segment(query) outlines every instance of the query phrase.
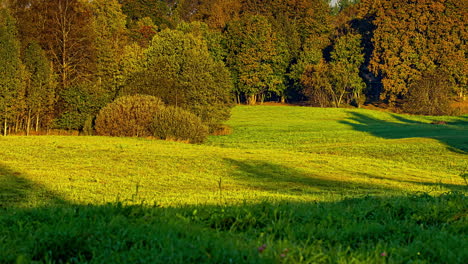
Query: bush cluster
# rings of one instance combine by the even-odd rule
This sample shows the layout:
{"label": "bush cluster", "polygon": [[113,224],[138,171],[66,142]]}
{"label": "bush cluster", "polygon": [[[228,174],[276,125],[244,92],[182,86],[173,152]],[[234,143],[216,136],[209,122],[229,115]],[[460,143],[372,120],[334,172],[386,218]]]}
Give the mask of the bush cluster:
{"label": "bush cluster", "polygon": [[190,112],[178,107],[172,106],[168,106],[155,114],[151,128],[153,135],[154,136],[161,139],[178,140],[187,141],[191,143],[200,143],[204,141],[208,134],[208,127],[203,124],[201,118]]}
{"label": "bush cluster", "polygon": [[186,141],[192,143],[200,143],[204,141],[208,134],[208,127],[204,125],[200,117],[190,112],[179,107],[171,106],[165,106],[161,99],[153,96],[145,95],[133,95],[119,98],[102,109],[96,119],[95,126],[97,135],[112,136],[144,137],[153,136],[160,139],[164,139],[182,141]]}
{"label": "bush cluster", "polygon": [[101,110],[96,119],[95,127],[97,135],[110,136],[144,137],[152,135],[150,128],[154,115],[164,107],[163,102],[157,97],[145,95],[134,95],[121,97],[109,104]]}

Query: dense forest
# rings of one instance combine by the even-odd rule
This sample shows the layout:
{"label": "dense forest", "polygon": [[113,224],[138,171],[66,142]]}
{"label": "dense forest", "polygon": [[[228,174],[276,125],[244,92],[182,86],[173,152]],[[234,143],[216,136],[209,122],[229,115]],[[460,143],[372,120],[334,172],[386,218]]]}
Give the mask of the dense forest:
{"label": "dense forest", "polygon": [[99,111],[120,97],[142,95],[157,96],[168,109],[168,119],[180,114],[180,120],[196,120],[211,129],[228,118],[230,107],[235,103],[255,104],[263,101],[299,102],[322,107],[359,106],[366,103],[377,103],[417,114],[452,114],[451,101],[465,99],[468,85],[468,2],[456,0],[342,0],[332,6],[324,0],[33,0],[2,0],[0,12],[0,114],[3,134],[58,129],[93,131]]}

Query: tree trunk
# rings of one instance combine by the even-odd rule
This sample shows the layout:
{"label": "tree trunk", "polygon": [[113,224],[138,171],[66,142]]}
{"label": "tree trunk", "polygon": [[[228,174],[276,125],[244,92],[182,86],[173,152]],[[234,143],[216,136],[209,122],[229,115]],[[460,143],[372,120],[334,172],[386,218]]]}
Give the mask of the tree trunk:
{"label": "tree trunk", "polygon": [[338,98],[337,99],[336,103],[336,107],[339,108],[343,100],[343,98],[345,94],[345,92],[342,92]]}
{"label": "tree trunk", "polygon": [[354,98],[356,105],[357,108],[360,108],[361,107],[360,96],[358,93],[354,93]]}
{"label": "tree trunk", "polygon": [[462,88],[459,93],[458,92],[459,98],[463,101],[467,100],[466,99],[466,95],[465,97],[464,91]]}
{"label": "tree trunk", "polygon": [[17,133],[19,129],[19,127],[21,124],[20,119],[21,121],[21,118],[19,114],[17,115],[16,115],[14,127],[15,133]]}
{"label": "tree trunk", "polygon": [[26,135],[29,136],[31,123],[31,110],[29,110],[28,113],[26,128]]}
{"label": "tree trunk", "polygon": [[65,2],[65,7],[63,7],[60,3],[62,2],[59,2],[59,10],[60,12],[57,19],[59,20],[60,30],[61,36],[60,34],[61,48],[62,55],[61,58],[61,75],[62,89],[66,89],[64,88],[68,86],[68,41],[69,28],[67,27],[68,21],[66,14],[67,15],[68,6],[68,2],[69,1]]}
{"label": "tree trunk", "polygon": [[255,95],[250,95],[248,98],[248,102],[246,102],[250,105],[255,105],[257,100],[257,96]]}
{"label": "tree trunk", "polygon": [[286,99],[284,95],[282,95],[280,99],[280,101],[283,105],[286,101]]}
{"label": "tree trunk", "polygon": [[3,135],[6,136],[7,134],[7,119],[5,116],[4,121],[4,130]]}
{"label": "tree trunk", "polygon": [[39,130],[39,114],[36,114],[36,120],[35,131],[38,132]]}
{"label": "tree trunk", "polygon": [[332,100],[335,107],[338,108],[339,106],[339,100],[337,95],[333,92],[332,96]]}

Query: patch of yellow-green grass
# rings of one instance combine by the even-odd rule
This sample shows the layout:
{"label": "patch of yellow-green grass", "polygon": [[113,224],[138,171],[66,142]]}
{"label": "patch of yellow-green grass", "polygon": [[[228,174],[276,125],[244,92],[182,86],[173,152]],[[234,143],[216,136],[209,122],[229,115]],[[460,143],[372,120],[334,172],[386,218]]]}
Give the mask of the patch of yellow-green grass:
{"label": "patch of yellow-green grass", "polygon": [[[249,202],[265,200],[314,201],[334,201],[349,197],[360,197],[368,195],[397,195],[410,192],[424,192],[435,194],[451,191],[466,192],[467,186],[462,176],[466,175],[468,140],[467,117],[426,117],[398,115],[367,110],[328,109],[297,107],[253,106],[239,106],[234,109],[231,120],[226,123],[234,129],[231,135],[210,137],[207,143],[198,145],[134,138],[40,136],[36,137],[1,137],[0,143],[0,206],[33,206],[62,201],[78,204],[102,204],[119,200],[132,203],[158,204],[164,206],[187,204],[211,204]],[[435,120],[443,120],[448,124],[442,125],[430,124]]]}

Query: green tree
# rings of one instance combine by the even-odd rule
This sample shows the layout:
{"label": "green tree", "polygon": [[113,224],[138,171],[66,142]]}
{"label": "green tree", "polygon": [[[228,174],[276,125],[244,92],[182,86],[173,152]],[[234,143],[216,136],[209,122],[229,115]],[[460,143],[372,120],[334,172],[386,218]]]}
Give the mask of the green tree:
{"label": "green tree", "polygon": [[175,1],[153,0],[119,0],[119,3],[122,4],[122,9],[123,13],[127,16],[128,25],[132,27],[134,23],[146,17],[150,18],[155,24],[159,28],[165,29],[166,28],[172,28],[176,22],[173,21],[176,9],[176,5],[183,1]]}
{"label": "green tree", "polygon": [[227,32],[229,55],[228,53],[227,62],[236,79],[236,90],[238,97],[243,94],[249,104],[255,104],[258,100],[263,101],[269,90],[274,91],[276,87],[283,84],[283,80],[279,73],[275,73],[275,66],[282,62],[280,52],[287,52],[283,49],[278,49],[278,39],[266,17],[258,15],[246,16],[242,20],[234,22],[228,25]]}
{"label": "green tree", "polygon": [[78,84],[68,86],[65,90],[61,91],[60,96],[63,101],[63,113],[54,120],[55,126],[57,128],[69,130],[78,130],[90,134],[92,127],[92,123],[101,108],[105,106],[108,102],[107,98],[103,97],[103,92],[98,85],[87,82],[82,82]]}
{"label": "green tree", "polygon": [[[132,77],[134,77],[143,71],[145,67],[145,49],[140,46],[140,45],[136,43],[132,43],[123,47],[122,54],[121,53],[122,58],[119,63],[119,69],[122,75],[123,79],[123,85],[122,89],[124,89],[127,84],[132,81]],[[122,90],[119,90],[119,96],[122,92]]]}
{"label": "green tree", "polygon": [[195,21],[190,23],[183,22],[178,25],[176,29],[185,33],[189,33],[195,36],[203,39],[206,43],[209,51],[211,55],[215,61],[224,61],[227,56],[227,52],[226,48],[223,44],[225,40],[221,32],[213,29],[209,28],[207,24],[203,22]]}
{"label": "green tree", "polygon": [[40,126],[40,122],[46,126],[51,119],[51,115],[55,101],[55,95],[53,75],[50,67],[50,63],[47,58],[45,52],[37,42],[31,42],[24,51],[23,62],[28,72],[29,77],[27,81],[25,94],[27,111],[26,130],[27,135],[29,135],[32,119],[35,118],[35,130],[38,131]]}
{"label": "green tree", "polygon": [[118,94],[124,83],[124,77],[120,67],[121,62],[123,58],[123,48],[126,44],[126,16],[122,13],[121,6],[117,0],[95,0],[91,2],[91,9],[94,17],[93,24],[96,36],[96,50],[97,68],[94,75],[98,78],[98,83],[106,90],[106,95],[111,102]]}
{"label": "green tree", "polygon": [[338,37],[335,41],[331,55],[331,62],[326,62],[323,58],[317,63],[307,65],[301,77],[301,83],[304,87],[304,93],[312,103],[318,104],[322,107],[329,106],[340,107],[344,102],[349,103],[353,103],[359,107],[362,102],[361,97],[365,84],[359,74],[361,65],[364,61],[364,57],[361,46],[361,38],[360,34],[348,33]]}
{"label": "green tree", "polygon": [[[293,97],[298,93],[292,87],[296,88],[304,69],[305,64],[295,67],[294,65],[299,59],[305,40],[311,38],[311,35],[322,37],[328,33],[330,24],[329,8],[325,0],[289,0],[247,1],[225,0],[211,0],[205,1],[187,0],[183,2],[184,7],[182,12],[184,21],[200,20],[206,22],[209,26],[218,30],[228,29],[223,31],[227,37],[227,50],[232,55],[228,57],[227,62],[233,74],[236,84],[237,101],[240,101],[240,97],[245,97],[246,101],[254,101],[261,100],[267,97],[283,101],[288,97]],[[239,71],[235,69],[235,60],[231,58],[237,56],[239,41],[236,39],[230,40],[235,27],[241,27],[240,31],[244,30],[242,26],[251,16],[262,16],[267,20],[276,39],[274,44],[276,55],[269,61],[255,71],[255,67],[260,65],[254,65],[250,61],[251,67],[250,77],[244,74],[245,79],[257,79],[266,75],[270,76],[268,88],[257,88],[265,91],[255,95],[247,95],[242,91]]]}
{"label": "green tree", "polygon": [[159,97],[167,104],[181,107],[197,115],[206,123],[212,127],[229,118],[232,105],[232,84],[229,73],[222,62],[214,60],[210,54],[206,43],[199,37],[176,30],[166,29],[155,35],[150,46],[146,52],[145,64],[142,71],[135,73],[127,88],[126,93],[136,93],[153,95]]}
{"label": "green tree", "polygon": [[334,99],[335,94],[329,76],[330,72],[330,68],[329,64],[322,59],[316,64],[310,64],[306,66],[300,80],[303,87],[303,93],[313,105],[318,105],[321,107],[326,107],[331,106]]}
{"label": "green tree", "polygon": [[3,122],[3,135],[7,136],[8,124],[14,116],[14,103],[22,86],[22,76],[20,54],[20,45],[17,36],[16,22],[7,9],[2,8],[0,11],[0,117]]}
{"label": "green tree", "polygon": [[296,0],[286,1],[276,0],[277,4],[282,7],[275,10],[285,10],[284,12],[287,16],[287,20],[292,29],[286,31],[286,36],[292,40],[297,33],[299,40],[299,45],[293,49],[291,61],[292,61],[288,75],[290,86],[290,93],[295,93],[299,95],[303,94],[303,89],[305,88],[302,84],[301,77],[305,72],[306,68],[311,68],[310,65],[317,65],[324,57],[325,49],[331,44],[329,39],[332,28],[332,18],[330,15],[330,8],[326,1],[320,0]]}
{"label": "green tree", "polygon": [[330,45],[330,41],[328,35],[324,35],[320,36],[311,35],[305,41],[302,46],[301,50],[297,59],[296,63],[291,66],[291,70],[289,76],[293,82],[295,90],[301,91],[303,90],[301,77],[305,72],[307,67],[311,65],[316,65],[320,63],[324,58],[323,54],[326,47]]}
{"label": "green tree", "polygon": [[364,61],[364,57],[363,50],[361,46],[361,38],[360,34],[348,33],[337,38],[335,42],[331,53],[330,72],[330,77],[334,92],[333,100],[336,107],[339,107],[345,98],[345,94],[350,94],[350,97],[354,104],[359,107],[362,102],[361,98],[362,92],[365,87],[365,84],[360,76],[359,77],[360,68]]}

